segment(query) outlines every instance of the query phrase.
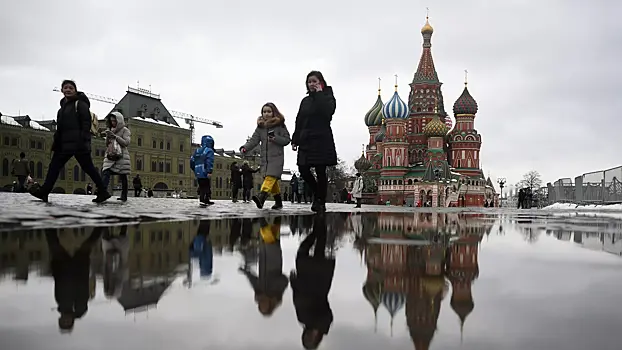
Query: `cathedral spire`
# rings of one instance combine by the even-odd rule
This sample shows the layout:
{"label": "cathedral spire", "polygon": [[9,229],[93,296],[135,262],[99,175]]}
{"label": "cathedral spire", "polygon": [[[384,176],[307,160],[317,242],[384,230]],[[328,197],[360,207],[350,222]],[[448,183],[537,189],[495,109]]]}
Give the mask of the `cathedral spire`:
{"label": "cathedral spire", "polygon": [[425,25],[421,28],[421,33],[423,37],[423,50],[418,67],[413,79],[413,83],[439,83],[437,72],[436,72],[431,52],[431,37],[434,31],[429,22],[429,16],[426,16],[426,20]]}

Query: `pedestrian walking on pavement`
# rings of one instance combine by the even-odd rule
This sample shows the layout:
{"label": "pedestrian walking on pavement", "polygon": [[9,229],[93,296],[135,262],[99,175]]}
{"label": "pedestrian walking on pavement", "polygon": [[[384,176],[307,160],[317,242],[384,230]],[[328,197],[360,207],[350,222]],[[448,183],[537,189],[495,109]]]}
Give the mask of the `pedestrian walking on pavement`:
{"label": "pedestrian walking on pavement", "polygon": [[270,194],[274,197],[275,203],[272,209],[281,209],[283,205],[279,183],[283,170],[284,162],[284,147],[290,143],[290,135],[285,124],[285,118],[273,103],[266,103],[262,108],[261,115],[257,120],[257,125],[253,134],[246,144],[239,149],[244,153],[253,149],[259,145],[261,157],[261,172],[264,178],[260,193],[252,198],[258,208],[263,208],[265,202]]}
{"label": "pedestrian walking on pavement", "polygon": [[136,174],[136,175],[133,180],[133,185],[135,193],[135,197],[141,197],[143,188],[142,183],[142,181],[139,174]]}
{"label": "pedestrian walking on pavement", "polygon": [[238,193],[240,188],[242,188],[242,169],[239,167],[237,162],[233,162],[230,167],[231,177],[232,195],[232,199],[233,203],[238,202]]}
{"label": "pedestrian walking on pavement", "polygon": [[249,162],[245,160],[241,168],[242,174],[243,196],[243,203],[249,203],[251,199],[251,191],[254,185],[253,175],[260,170],[260,168],[254,169],[250,167]]}
{"label": "pedestrian walking on pavement", "polygon": [[102,168],[102,176],[105,187],[108,188],[111,175],[118,175],[121,181],[122,189],[121,196],[117,199],[123,202],[127,201],[128,195],[128,176],[131,170],[131,159],[128,149],[131,139],[131,131],[126,127],[123,115],[119,112],[113,112],[105,118],[107,129],[105,132],[107,145]]}
{"label": "pedestrian walking on pavement", "polygon": [[204,135],[201,140],[201,146],[194,151],[190,159],[190,168],[195,174],[199,188],[199,198],[200,206],[203,207],[214,204],[211,200],[211,178],[213,170],[214,160],[214,141],[212,137],[208,135]]}
{"label": "pedestrian walking on pavement", "polygon": [[353,185],[352,192],[351,191],[352,197],[356,199],[356,204],[355,208],[361,208],[361,204],[363,188],[363,179],[360,173],[357,173],[356,176],[357,177]]}
{"label": "pedestrian walking on pavement", "polygon": [[[337,165],[337,155],[331,125],[332,118],[336,108],[336,101],[331,87],[327,85],[326,81],[321,72],[312,70],[307,76],[306,80],[307,96],[302,99],[296,121],[296,127],[292,139],[292,147],[294,151],[298,151],[297,162],[302,177],[314,197],[311,209],[316,212],[322,212],[326,210],[325,204],[328,188],[327,167]],[[317,178],[310,171],[314,167]]]}
{"label": "pedestrian walking on pavement", "polygon": [[19,160],[13,161],[12,167],[11,174],[17,178],[17,185],[14,191],[17,192],[26,192],[25,184],[28,177],[31,176],[31,170],[29,165],[29,161],[27,160],[24,152],[20,152]]}
{"label": "pedestrian walking on pavement", "polygon": [[98,171],[94,166],[91,154],[91,137],[92,117],[90,111],[90,101],[84,93],[78,91],[76,83],[70,80],[65,80],[60,87],[64,96],[60,102],[60,108],[57,114],[57,124],[51,149],[53,153],[44,183],[38,190],[32,192],[33,196],[47,203],[49,194],[52,190],[61,170],[71,158],[75,157],[82,169],[92,180],[95,184],[97,189],[97,195],[93,202],[98,203],[104,202],[111,196],[108,192]]}

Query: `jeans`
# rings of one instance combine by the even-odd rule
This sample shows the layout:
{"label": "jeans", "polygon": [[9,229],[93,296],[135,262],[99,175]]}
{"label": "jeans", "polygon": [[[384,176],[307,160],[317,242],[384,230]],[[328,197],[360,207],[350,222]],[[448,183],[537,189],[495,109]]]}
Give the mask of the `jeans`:
{"label": "jeans", "polygon": [[135,196],[133,197],[141,197],[142,192],[142,188],[138,187],[140,188],[134,188],[134,190]]}
{"label": "jeans", "polygon": [[[121,198],[127,199],[128,195],[128,182],[127,175],[123,174],[119,174],[119,177],[121,181],[122,187]],[[107,169],[102,172],[102,180],[105,188],[107,189],[109,185],[111,175],[113,175],[110,170]]]}
{"label": "jeans", "polygon": [[27,177],[22,175],[18,175],[17,178],[17,188],[14,190],[17,192],[25,192],[25,182]]}
{"label": "jeans", "polygon": [[198,178],[199,194],[199,199],[201,203],[208,203],[211,197],[211,179],[209,178],[200,178],[199,180]]}
{"label": "jeans", "polygon": [[251,195],[251,193],[252,187],[244,187],[243,190],[243,200],[246,201],[250,201]]}
{"label": "jeans", "polygon": [[67,162],[73,157],[75,157],[81,168],[92,180],[96,186],[99,194],[106,192],[106,187],[103,182],[102,178],[93,163],[92,158],[90,153],[78,153],[74,154],[70,153],[62,153],[54,152],[50,162],[44,183],[41,188],[42,193],[50,193],[59,175],[60,171]]}
{"label": "jeans", "polygon": [[237,201],[239,189],[239,186],[238,186],[234,184],[232,187],[232,199],[235,201]]}
{"label": "jeans", "polygon": [[316,166],[315,170],[317,177],[317,181],[311,172],[311,167],[307,166],[299,166],[299,171],[305,182],[305,184],[310,191],[315,197],[316,199],[320,199],[323,203],[326,200],[328,184],[327,174],[327,170],[326,166]]}

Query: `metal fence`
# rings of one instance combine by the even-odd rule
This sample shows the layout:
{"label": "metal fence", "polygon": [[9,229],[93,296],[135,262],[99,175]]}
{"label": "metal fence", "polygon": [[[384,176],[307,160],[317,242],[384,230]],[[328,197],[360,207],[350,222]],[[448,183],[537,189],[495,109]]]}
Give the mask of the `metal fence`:
{"label": "metal fence", "polygon": [[553,183],[547,183],[548,195],[548,203],[563,202],[568,202],[580,204],[607,204],[622,203],[622,166],[609,169],[587,173],[573,178],[563,178],[558,180]]}

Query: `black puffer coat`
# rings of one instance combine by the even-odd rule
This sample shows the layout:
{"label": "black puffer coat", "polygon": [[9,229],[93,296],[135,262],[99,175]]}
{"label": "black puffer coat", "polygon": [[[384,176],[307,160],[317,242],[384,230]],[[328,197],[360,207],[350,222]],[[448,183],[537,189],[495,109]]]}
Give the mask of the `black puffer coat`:
{"label": "black puffer coat", "polygon": [[[61,107],[57,114],[57,129],[54,135],[54,142],[52,147],[52,151],[62,153],[74,154],[79,153],[91,153],[91,135],[90,131],[91,127],[90,101],[84,93],[78,92],[76,98],[70,99],[63,98],[60,102]],[[76,107],[76,99],[78,102]]]}
{"label": "black puffer coat", "polygon": [[336,108],[336,101],[334,97],[332,87],[327,86],[320,92],[311,91],[301,102],[296,121],[295,131],[292,138],[292,144],[299,146],[298,147],[297,165],[301,166],[328,166],[337,165],[337,155],[331,125],[332,118]]}

